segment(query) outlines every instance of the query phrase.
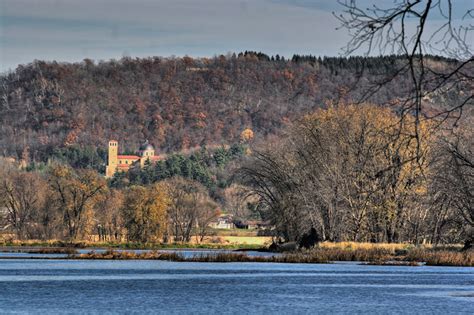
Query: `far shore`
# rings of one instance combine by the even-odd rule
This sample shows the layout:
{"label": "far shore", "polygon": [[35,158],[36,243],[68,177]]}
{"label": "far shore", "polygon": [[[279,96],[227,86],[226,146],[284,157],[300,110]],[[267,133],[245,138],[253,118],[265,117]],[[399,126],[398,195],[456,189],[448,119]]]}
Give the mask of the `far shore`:
{"label": "far shore", "polygon": [[14,250],[23,251],[29,249],[58,249],[58,250],[67,248],[80,249],[119,249],[142,250],[178,249],[189,250],[264,250],[268,246],[260,244],[216,243],[217,244],[209,243],[146,243],[122,242],[118,243],[114,242],[67,242],[55,241],[53,242],[10,242],[0,243],[0,251],[10,251]]}

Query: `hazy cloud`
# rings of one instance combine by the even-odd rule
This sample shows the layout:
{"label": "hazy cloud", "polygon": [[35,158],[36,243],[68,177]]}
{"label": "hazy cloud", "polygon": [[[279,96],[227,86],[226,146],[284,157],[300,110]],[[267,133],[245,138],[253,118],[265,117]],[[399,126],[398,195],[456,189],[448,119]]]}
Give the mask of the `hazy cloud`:
{"label": "hazy cloud", "polygon": [[211,56],[218,54],[248,50],[262,51],[266,53],[290,56],[295,53],[321,55],[337,55],[348,38],[344,30],[336,31],[338,23],[331,13],[340,9],[336,1],[308,0],[138,0],[0,0],[0,71],[15,68],[18,64],[31,62],[35,59],[66,61],[79,61],[85,58],[100,59],[121,58],[124,54],[132,56],[172,55]]}
{"label": "hazy cloud", "polygon": [[35,59],[66,61],[79,61],[85,58],[100,59],[120,58],[125,54],[133,56],[172,55],[211,56],[217,54],[247,50],[257,50],[272,54],[292,55],[294,53],[337,54],[345,39],[344,32],[335,33],[336,21],[327,10],[297,6],[281,1],[256,0],[248,1],[216,0],[182,1],[178,0],[166,1],[137,0],[133,1],[113,0],[51,1],[2,0],[0,6],[0,20],[1,70],[15,67],[20,63],[28,63]]}

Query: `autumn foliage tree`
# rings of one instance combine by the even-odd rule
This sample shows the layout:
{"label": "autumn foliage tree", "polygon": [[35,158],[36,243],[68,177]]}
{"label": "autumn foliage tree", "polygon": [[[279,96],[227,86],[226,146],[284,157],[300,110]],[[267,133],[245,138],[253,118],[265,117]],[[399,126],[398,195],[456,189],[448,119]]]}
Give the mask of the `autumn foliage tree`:
{"label": "autumn foliage tree", "polygon": [[147,187],[139,186],[132,186],[126,191],[122,209],[122,213],[124,220],[124,224],[128,232],[128,239],[131,241],[146,242],[158,242],[166,231],[168,222],[166,213],[170,200],[166,192],[164,185],[160,184],[154,184]]}
{"label": "autumn foliage tree", "polygon": [[[428,165],[429,146],[425,143],[420,147],[412,124],[406,123],[389,110],[369,105],[348,105],[340,104],[307,116],[291,127],[284,142],[265,151],[257,152],[254,157],[242,170],[245,182],[253,187],[267,208],[267,213],[286,240],[299,240],[310,228],[315,228],[323,239],[335,241],[342,240],[390,242],[407,240],[417,242],[417,236],[412,233],[408,219],[410,210],[417,206],[426,191],[424,174]],[[423,130],[428,134],[428,126],[423,126]]]}

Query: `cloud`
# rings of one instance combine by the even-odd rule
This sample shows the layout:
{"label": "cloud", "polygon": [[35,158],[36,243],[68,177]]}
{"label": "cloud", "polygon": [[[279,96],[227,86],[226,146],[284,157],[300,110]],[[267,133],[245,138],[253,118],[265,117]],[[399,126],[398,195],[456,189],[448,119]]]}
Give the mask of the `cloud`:
{"label": "cloud", "polygon": [[79,61],[85,58],[99,59],[120,58],[125,52],[131,56],[172,55],[210,56],[231,51],[258,50],[271,54],[277,54],[290,56],[294,53],[303,53],[321,55],[336,55],[347,38],[344,31],[335,32],[337,23],[330,12],[325,8],[322,1],[317,1],[323,7],[311,6],[311,1],[300,1],[298,6],[285,1],[253,0],[244,1],[223,0],[183,0],[163,1],[141,0],[130,1],[120,0],[62,0],[27,1],[23,0],[1,0],[0,31],[1,71],[37,59],[65,61]]}

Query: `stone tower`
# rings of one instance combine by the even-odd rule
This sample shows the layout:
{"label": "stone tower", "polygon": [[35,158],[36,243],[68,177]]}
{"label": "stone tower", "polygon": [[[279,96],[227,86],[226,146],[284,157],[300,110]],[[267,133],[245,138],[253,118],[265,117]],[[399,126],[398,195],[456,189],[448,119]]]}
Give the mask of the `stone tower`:
{"label": "stone tower", "polygon": [[118,163],[118,142],[115,140],[111,140],[109,141],[108,150],[108,162],[106,168],[106,177],[113,177],[117,169]]}

